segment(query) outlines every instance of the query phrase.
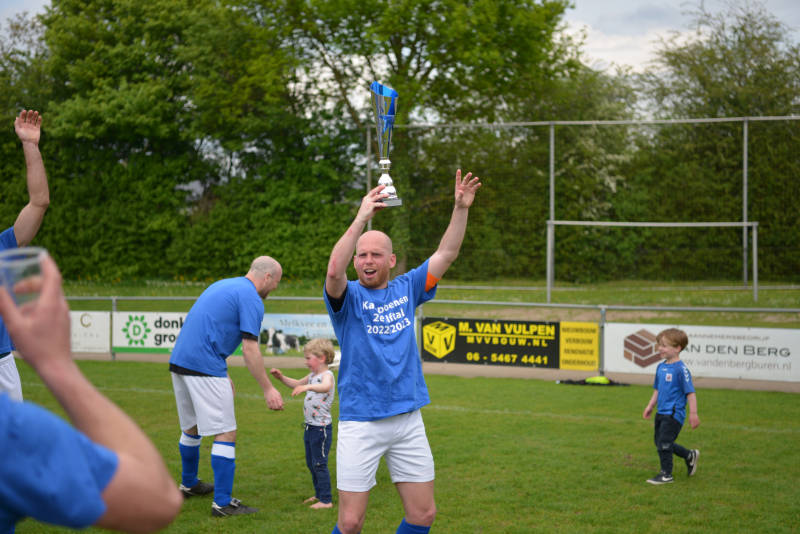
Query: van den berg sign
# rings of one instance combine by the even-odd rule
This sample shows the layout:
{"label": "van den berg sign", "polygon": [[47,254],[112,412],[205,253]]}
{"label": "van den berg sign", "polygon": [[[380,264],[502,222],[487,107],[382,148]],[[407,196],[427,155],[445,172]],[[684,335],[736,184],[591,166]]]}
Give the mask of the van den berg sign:
{"label": "van den berg sign", "polygon": [[[800,330],[784,329],[702,326],[676,326],[687,332],[689,343],[680,356],[694,376],[721,378],[785,381],[800,381]],[[653,374],[660,359],[655,350],[655,337],[660,331],[676,325],[607,323],[605,327],[604,348],[605,370],[611,372],[640,373]]]}

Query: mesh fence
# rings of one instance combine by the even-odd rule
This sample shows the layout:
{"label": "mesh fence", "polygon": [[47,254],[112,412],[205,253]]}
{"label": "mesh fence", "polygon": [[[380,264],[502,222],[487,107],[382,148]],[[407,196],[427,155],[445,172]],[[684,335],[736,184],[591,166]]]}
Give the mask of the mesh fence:
{"label": "mesh fence", "polygon": [[[462,253],[447,277],[467,280],[509,278],[545,280],[547,264],[547,220],[651,222],[758,222],[758,267],[762,279],[799,281],[800,273],[800,117],[761,117],[680,121],[621,121],[547,122],[488,125],[415,125],[397,128],[393,137],[391,174],[404,205],[375,219],[374,227],[388,232],[410,266],[426,258],[435,248],[452,212],[453,176],[457,167],[480,176],[484,185],[470,214],[469,226]],[[714,228],[593,227],[572,226],[555,229],[555,280],[573,282],[627,279],[698,280],[741,280],[751,256],[750,232],[736,227]],[[372,169],[372,182],[377,182],[378,170]],[[373,148],[371,162],[377,163]]]}

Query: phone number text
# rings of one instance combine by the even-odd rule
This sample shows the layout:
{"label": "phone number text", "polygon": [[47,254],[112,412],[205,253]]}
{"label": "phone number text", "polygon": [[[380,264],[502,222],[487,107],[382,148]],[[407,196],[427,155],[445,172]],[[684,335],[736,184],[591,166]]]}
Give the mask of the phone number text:
{"label": "phone number text", "polygon": [[544,355],[523,354],[521,356],[515,353],[499,353],[493,352],[489,354],[481,354],[477,352],[466,352],[466,360],[470,362],[491,363],[523,364],[535,366],[546,366],[548,363],[548,356]]}

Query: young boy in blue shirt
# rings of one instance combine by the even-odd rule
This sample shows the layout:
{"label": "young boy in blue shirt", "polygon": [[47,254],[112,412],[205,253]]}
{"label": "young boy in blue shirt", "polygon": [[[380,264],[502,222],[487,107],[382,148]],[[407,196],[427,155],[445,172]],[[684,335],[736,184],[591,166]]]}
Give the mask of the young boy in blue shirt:
{"label": "young boy in blue shirt", "polygon": [[680,358],[680,353],[688,344],[688,337],[682,330],[671,328],[662,331],[657,336],[657,351],[665,360],[658,365],[654,382],[654,392],[643,413],[644,419],[649,419],[653,409],[657,406],[654,429],[654,438],[660,461],[661,472],[646,482],[657,485],[673,482],[672,472],[673,466],[673,453],[685,460],[689,476],[695,475],[700,451],[696,449],[688,450],[675,442],[686,418],[686,405],[689,404],[689,421],[693,430],[700,424],[697,409],[697,401],[690,371]]}

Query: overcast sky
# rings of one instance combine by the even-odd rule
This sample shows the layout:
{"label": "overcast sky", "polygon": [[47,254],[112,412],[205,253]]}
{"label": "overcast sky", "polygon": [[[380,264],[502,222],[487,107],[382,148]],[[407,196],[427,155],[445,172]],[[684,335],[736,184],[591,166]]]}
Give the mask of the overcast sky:
{"label": "overcast sky", "polygon": [[[627,65],[640,72],[650,58],[658,37],[668,37],[670,30],[686,32],[692,19],[684,13],[698,5],[701,0],[573,0],[576,8],[567,10],[566,21],[571,32],[583,28],[588,32],[584,52],[589,63],[596,68],[607,68],[612,64]],[[795,42],[800,40],[800,0],[749,0],[764,5],[767,10],[792,29]],[[16,13],[26,10],[30,12],[42,12],[44,5],[49,5],[49,0],[0,0],[0,20],[4,20]],[[731,0],[703,0],[707,9],[713,12],[722,11]]]}
{"label": "overcast sky", "polygon": [[[627,65],[640,72],[650,58],[659,37],[668,37],[672,31],[687,32],[693,19],[689,13],[696,10],[701,0],[572,0],[576,8],[567,10],[565,18],[569,28],[574,32],[583,27],[588,32],[584,52],[590,65],[600,68],[607,68],[612,64]],[[768,11],[791,29],[794,42],[800,41],[800,0],[751,0],[751,4],[763,4]],[[726,6],[730,4],[730,0],[704,0],[706,10],[715,13],[726,11]]]}

